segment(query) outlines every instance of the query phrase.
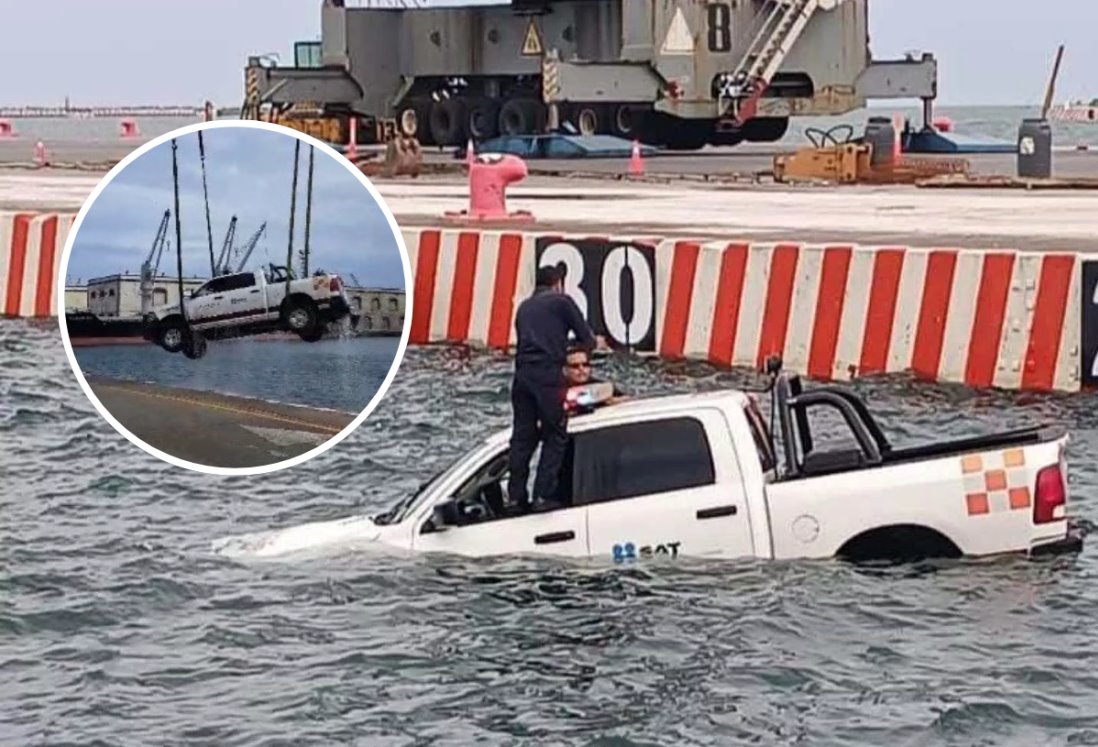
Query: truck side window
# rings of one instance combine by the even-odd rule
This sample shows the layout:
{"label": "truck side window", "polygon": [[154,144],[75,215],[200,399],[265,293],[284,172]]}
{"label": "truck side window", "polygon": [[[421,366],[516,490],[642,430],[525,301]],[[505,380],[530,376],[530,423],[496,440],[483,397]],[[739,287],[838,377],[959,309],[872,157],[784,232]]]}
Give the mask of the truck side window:
{"label": "truck side window", "polygon": [[195,293],[195,297],[211,295],[222,292],[228,289],[226,277],[220,277],[211,280],[204,285]]}
{"label": "truck side window", "polygon": [[763,472],[768,472],[776,467],[776,458],[772,450],[772,444],[767,432],[765,424],[756,406],[752,403],[745,407],[745,413],[758,454]]}
{"label": "truck side window", "polygon": [[574,434],[574,463],[573,506],[681,490],[715,483],[715,472],[709,443],[702,422],[690,417],[670,418],[601,428]]}
{"label": "truck side window", "polygon": [[236,290],[250,287],[255,285],[255,276],[251,273],[239,273],[225,278],[226,282],[226,286],[225,290]]}

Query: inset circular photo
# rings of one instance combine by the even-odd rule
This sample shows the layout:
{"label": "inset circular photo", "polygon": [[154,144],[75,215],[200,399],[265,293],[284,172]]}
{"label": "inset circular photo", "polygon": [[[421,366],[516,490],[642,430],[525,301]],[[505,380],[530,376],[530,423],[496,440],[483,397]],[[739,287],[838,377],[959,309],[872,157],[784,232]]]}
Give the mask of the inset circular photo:
{"label": "inset circular photo", "polygon": [[76,218],[61,260],[59,318],[65,348],[78,381],[97,410],[131,442],[174,465],[214,474],[259,474],[300,463],[336,444],[369,416],[395,376],[407,344],[410,272],[406,248],[393,216],[367,177],[327,144],[295,130],[264,122],[219,120],[182,128],[147,143],[118,164],[95,188]]}

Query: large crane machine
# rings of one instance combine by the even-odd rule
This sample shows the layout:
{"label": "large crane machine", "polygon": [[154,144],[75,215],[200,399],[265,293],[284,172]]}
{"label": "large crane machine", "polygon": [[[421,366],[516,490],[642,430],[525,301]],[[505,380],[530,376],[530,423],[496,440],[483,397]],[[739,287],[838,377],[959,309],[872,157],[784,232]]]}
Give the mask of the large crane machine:
{"label": "large crane machine", "polygon": [[868,46],[868,0],[513,0],[509,3],[426,8],[422,2],[393,2],[352,7],[342,0],[321,0],[321,41],[297,42],[293,66],[273,65],[263,56],[250,56],[245,71],[244,118],[267,118],[334,142],[347,142],[350,119],[354,119],[362,143],[387,141],[397,130],[427,145],[454,146],[475,139],[546,132],[566,122],[581,134],[611,134],[674,150],[777,140],[785,134],[791,115],[840,115],[864,106],[869,99],[922,99],[927,113],[937,92],[937,62],[931,53],[887,61],[873,60]]}

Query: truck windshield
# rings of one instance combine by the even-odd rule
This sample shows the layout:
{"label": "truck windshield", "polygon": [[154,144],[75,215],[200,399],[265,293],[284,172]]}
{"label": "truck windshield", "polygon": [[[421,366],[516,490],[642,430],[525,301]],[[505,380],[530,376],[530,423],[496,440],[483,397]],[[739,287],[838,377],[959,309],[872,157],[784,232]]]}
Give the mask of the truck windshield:
{"label": "truck windshield", "polygon": [[457,458],[448,466],[435,472],[432,476],[418,486],[414,492],[400,500],[387,511],[374,517],[374,522],[380,524],[395,524],[401,522],[422,505],[434,486],[444,481],[465,464],[469,457],[484,447],[484,442],[478,442],[475,446],[467,451]]}

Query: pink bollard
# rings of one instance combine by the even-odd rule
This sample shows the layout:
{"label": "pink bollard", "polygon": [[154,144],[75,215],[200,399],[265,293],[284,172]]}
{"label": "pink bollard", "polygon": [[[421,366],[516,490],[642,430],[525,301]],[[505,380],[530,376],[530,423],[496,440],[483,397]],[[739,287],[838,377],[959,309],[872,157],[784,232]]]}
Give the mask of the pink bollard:
{"label": "pink bollard", "polygon": [[15,131],[9,119],[0,119],[0,139],[15,138]]}
{"label": "pink bollard", "polygon": [[123,138],[130,138],[137,137],[139,134],[138,126],[135,120],[131,118],[126,118],[121,121],[120,126],[121,130],[119,135]]}
{"label": "pink bollard", "polygon": [[496,221],[511,222],[533,222],[536,218],[528,211],[508,212],[506,205],[506,189],[508,185],[526,178],[529,170],[522,159],[513,155],[483,154],[476,157],[469,167],[469,209],[458,212],[446,212],[444,219],[464,223]]}
{"label": "pink bollard", "polygon": [[46,148],[43,142],[40,140],[36,142],[34,149],[34,160],[37,167],[41,168],[48,165],[48,160]]}

